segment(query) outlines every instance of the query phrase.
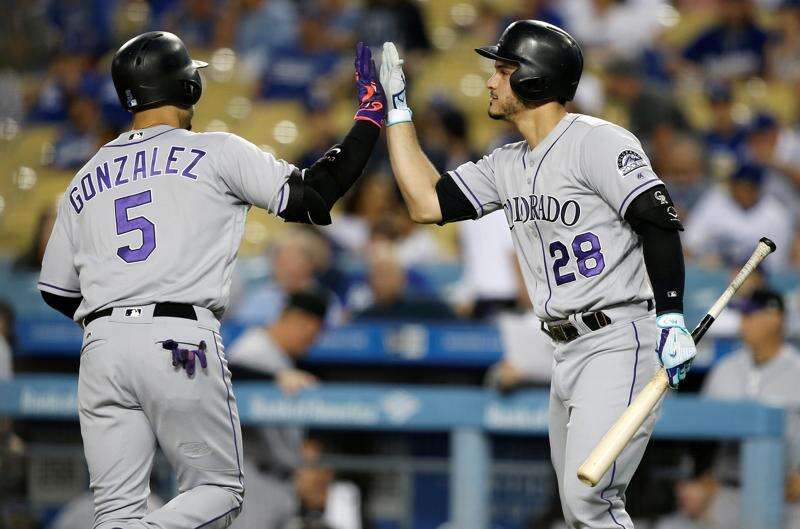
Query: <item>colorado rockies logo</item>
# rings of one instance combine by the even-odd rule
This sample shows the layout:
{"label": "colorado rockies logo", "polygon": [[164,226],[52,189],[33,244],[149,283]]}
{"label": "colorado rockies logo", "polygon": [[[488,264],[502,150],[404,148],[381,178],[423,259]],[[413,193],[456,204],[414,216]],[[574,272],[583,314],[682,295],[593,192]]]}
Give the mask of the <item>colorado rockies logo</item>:
{"label": "colorado rockies logo", "polygon": [[623,177],[626,176],[633,171],[644,166],[648,165],[648,163],[640,153],[632,150],[624,150],[619,155],[617,160],[618,170]]}

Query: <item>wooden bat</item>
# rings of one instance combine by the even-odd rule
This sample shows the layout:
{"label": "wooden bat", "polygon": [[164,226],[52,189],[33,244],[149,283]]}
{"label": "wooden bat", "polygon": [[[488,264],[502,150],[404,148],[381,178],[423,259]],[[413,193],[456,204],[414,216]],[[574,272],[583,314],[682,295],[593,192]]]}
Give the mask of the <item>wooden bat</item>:
{"label": "wooden bat", "polygon": [[[668,388],[668,378],[665,369],[660,369],[598,443],[589,456],[579,468],[577,474],[579,480],[593,488],[598,483],[650,414]],[[692,332],[693,340],[698,343],[746,279],[765,257],[774,251],[776,246],[770,239],[763,237],[759,242],[754,252],[730,284]]]}

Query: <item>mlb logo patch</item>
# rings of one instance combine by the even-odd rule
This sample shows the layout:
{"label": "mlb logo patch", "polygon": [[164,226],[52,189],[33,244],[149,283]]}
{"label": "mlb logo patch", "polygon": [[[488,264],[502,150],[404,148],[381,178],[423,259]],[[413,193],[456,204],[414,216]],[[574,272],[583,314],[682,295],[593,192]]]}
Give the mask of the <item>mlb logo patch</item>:
{"label": "mlb logo patch", "polygon": [[641,153],[631,150],[624,150],[619,155],[617,161],[619,173],[624,177],[636,169],[646,166],[648,163]]}
{"label": "mlb logo patch", "polygon": [[127,308],[125,311],[125,316],[128,317],[133,318],[137,318],[141,317],[142,313],[142,309],[140,308]]}
{"label": "mlb logo patch", "polygon": [[128,139],[129,141],[143,138],[143,132],[139,131],[140,132],[137,132],[130,134]]}

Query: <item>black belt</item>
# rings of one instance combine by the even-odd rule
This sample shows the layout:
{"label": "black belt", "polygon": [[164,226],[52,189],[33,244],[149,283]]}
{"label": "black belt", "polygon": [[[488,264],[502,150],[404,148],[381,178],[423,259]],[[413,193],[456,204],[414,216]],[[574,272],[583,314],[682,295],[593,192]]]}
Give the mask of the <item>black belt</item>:
{"label": "black belt", "polygon": [[[542,330],[555,341],[565,343],[570,342],[579,337],[579,331],[573,324],[566,321],[553,323],[542,322],[541,325]],[[611,320],[605,313],[599,311],[593,313],[581,315],[581,319],[592,332],[611,324]]]}
{"label": "black belt", "polygon": [[[193,305],[179,303],[166,302],[162,303],[156,303],[153,312],[153,317],[173,317],[194,320],[198,320],[197,315]],[[107,308],[90,313],[84,318],[83,323],[84,327],[96,319],[103,317],[110,316],[114,309],[112,308]],[[126,310],[132,311],[137,309],[136,308],[130,308]]]}

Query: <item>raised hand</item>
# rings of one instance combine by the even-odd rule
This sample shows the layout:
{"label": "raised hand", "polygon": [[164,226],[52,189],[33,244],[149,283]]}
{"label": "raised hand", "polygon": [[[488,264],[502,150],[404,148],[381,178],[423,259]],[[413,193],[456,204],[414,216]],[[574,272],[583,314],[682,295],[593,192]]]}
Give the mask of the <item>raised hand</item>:
{"label": "raised hand", "polygon": [[354,119],[370,121],[380,128],[386,115],[386,100],[383,89],[379,81],[375,64],[369,47],[360,41],[357,45],[357,51],[355,61],[355,78],[358,94],[359,106]]}

